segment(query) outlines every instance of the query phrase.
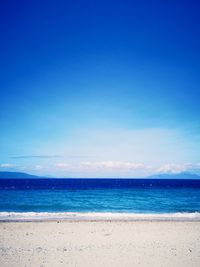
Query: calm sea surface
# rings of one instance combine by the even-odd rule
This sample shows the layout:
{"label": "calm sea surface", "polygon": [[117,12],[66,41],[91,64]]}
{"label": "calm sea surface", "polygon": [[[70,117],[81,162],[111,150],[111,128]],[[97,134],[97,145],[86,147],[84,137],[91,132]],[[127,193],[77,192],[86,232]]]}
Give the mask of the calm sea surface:
{"label": "calm sea surface", "polygon": [[14,179],[2,179],[0,182],[0,212],[117,212],[140,213],[155,213],[200,212],[200,180],[169,180],[147,179]]}

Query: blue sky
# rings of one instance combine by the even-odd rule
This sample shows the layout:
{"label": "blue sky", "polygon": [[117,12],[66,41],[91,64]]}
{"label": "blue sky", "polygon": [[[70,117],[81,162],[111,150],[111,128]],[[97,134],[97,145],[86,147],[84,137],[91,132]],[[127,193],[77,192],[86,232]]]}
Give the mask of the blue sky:
{"label": "blue sky", "polygon": [[200,172],[200,80],[199,76],[200,66],[200,20],[199,16],[200,4],[196,1],[149,1],[19,1],[5,1],[0,11],[1,32],[0,111],[0,170],[22,171],[43,175],[66,177],[140,177],[161,172],[176,172],[185,171]]}

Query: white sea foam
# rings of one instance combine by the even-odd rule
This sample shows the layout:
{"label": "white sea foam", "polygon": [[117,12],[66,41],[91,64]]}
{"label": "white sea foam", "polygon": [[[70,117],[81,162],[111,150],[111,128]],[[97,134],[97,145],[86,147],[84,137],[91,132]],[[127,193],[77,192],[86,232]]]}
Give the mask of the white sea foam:
{"label": "white sea foam", "polygon": [[75,212],[0,212],[0,221],[26,221],[57,220],[76,221],[80,221],[78,220],[85,221],[111,221],[109,220],[116,221],[200,221],[200,212],[188,213],[158,213],[160,214],[151,213],[147,214],[143,213],[122,213],[100,212],[91,212],[87,213]]}

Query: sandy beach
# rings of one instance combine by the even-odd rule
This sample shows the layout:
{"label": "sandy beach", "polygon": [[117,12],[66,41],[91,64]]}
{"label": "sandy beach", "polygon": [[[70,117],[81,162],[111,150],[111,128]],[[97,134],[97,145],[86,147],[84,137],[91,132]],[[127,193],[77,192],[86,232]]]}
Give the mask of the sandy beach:
{"label": "sandy beach", "polygon": [[59,266],[94,267],[106,266],[111,267],[148,266],[160,266],[165,267],[181,266],[196,267],[200,266],[200,222],[166,221],[163,222],[155,221],[74,221],[43,221],[39,222],[0,222],[0,266],[5,267],[38,266],[42,267],[46,266],[51,267]]}

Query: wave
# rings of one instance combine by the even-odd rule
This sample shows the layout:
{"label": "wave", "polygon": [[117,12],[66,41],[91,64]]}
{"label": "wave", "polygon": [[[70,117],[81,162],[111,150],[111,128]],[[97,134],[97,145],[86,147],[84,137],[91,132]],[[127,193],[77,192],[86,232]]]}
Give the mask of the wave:
{"label": "wave", "polygon": [[52,221],[56,220],[71,221],[200,221],[200,212],[196,212],[188,213],[184,212],[174,213],[123,213],[101,212],[44,212],[0,212],[0,221]]}

